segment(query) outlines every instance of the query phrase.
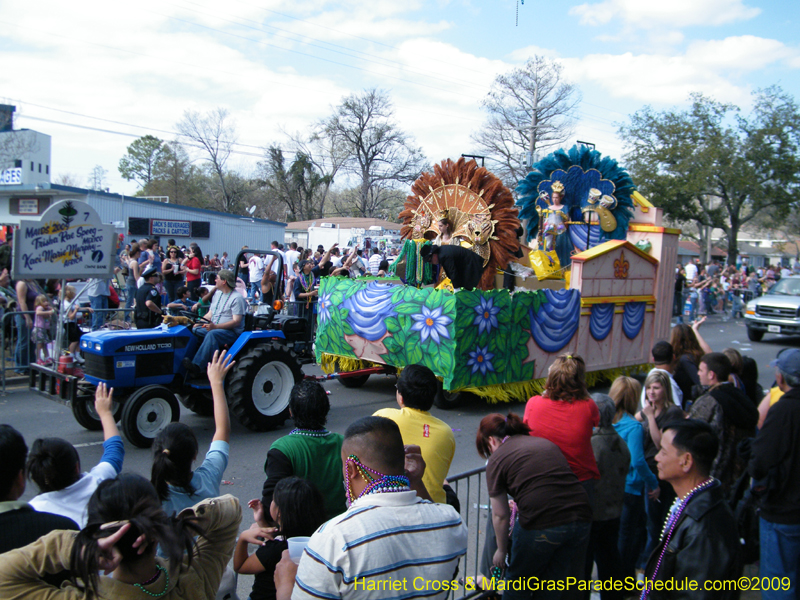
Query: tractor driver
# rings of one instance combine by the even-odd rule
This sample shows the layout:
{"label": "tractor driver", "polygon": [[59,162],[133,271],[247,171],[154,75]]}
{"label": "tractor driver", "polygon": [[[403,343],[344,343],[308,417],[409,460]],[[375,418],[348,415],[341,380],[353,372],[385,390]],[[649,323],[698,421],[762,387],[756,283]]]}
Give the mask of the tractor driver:
{"label": "tractor driver", "polygon": [[159,277],[159,270],[154,266],[149,266],[141,276],[145,283],[136,291],[134,316],[137,329],[154,328],[160,323],[163,315],[161,305],[161,296],[155,286]]}
{"label": "tractor driver", "polygon": [[204,318],[209,322],[203,322],[195,325],[195,333],[204,338],[202,343],[193,359],[184,358],[182,363],[192,377],[201,377],[205,375],[207,366],[216,350],[220,349],[226,344],[233,344],[244,329],[244,317],[247,307],[244,297],[235,289],[236,285],[233,271],[224,268],[217,275],[215,284],[216,288],[209,311]]}

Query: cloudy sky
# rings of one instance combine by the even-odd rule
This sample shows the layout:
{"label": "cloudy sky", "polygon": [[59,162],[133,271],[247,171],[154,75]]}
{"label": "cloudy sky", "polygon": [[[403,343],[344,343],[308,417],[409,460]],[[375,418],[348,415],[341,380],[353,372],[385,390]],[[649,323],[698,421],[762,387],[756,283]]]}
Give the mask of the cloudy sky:
{"label": "cloudy sky", "polygon": [[800,100],[800,3],[796,0],[591,0],[583,2],[529,0],[518,6],[516,0],[334,0],[226,0],[139,0],[133,3],[81,0],[0,0],[0,103],[17,104],[17,127],[37,130],[53,136],[52,174],[71,174],[87,183],[90,170],[98,164],[107,169],[111,191],[134,193],[136,185],[120,179],[116,164],[134,138],[148,133],[173,140],[175,125],[187,108],[203,112],[219,106],[228,108],[236,124],[239,144],[232,166],[251,173],[264,146],[283,141],[280,130],[301,131],[328,114],[344,95],[374,87],[390,91],[398,121],[433,162],[474,150],[469,137],[484,121],[479,104],[497,74],[523,64],[529,56],[539,53],[563,62],[566,76],[583,92],[575,138],[593,142],[601,152],[619,157],[623,151],[615,126],[647,103],[658,110],[684,105],[693,90],[747,108],[753,91],[776,83]]}

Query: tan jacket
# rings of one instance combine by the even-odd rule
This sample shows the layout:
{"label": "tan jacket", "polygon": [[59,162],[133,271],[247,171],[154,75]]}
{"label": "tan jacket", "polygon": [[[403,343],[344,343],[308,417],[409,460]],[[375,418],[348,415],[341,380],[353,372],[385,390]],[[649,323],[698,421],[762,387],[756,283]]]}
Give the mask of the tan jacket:
{"label": "tan jacket", "polygon": [[[237,499],[230,495],[205,500],[180,514],[184,515],[194,511],[207,534],[198,538],[198,551],[189,568],[185,560],[178,575],[174,574],[178,569],[170,569],[169,591],[159,598],[166,600],[189,599],[213,599],[219,587],[222,574],[233,553],[241,517],[241,508]],[[86,592],[68,583],[59,589],[48,585],[39,578],[46,573],[57,573],[69,567],[75,531],[54,531],[27,546],[0,555],[0,597],[4,600],[78,600],[86,598]],[[117,581],[110,577],[100,577],[98,589],[100,599],[127,600],[143,600],[147,595],[132,585]],[[157,594],[163,590],[164,580],[160,578],[146,589]],[[161,565],[167,566],[164,560],[157,558]]]}

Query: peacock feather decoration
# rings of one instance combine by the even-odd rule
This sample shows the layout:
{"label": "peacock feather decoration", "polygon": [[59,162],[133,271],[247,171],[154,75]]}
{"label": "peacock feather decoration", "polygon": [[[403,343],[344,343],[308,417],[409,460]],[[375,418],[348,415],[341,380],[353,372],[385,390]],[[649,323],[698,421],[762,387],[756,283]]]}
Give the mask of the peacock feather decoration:
{"label": "peacock feather decoration", "polygon": [[[574,146],[567,151],[562,149],[550,154],[536,163],[526,177],[519,182],[516,192],[518,196],[519,218],[528,221],[527,240],[533,240],[540,228],[540,213],[536,207],[542,208],[542,195],[550,192],[553,183],[560,182],[565,191],[562,203],[566,207],[569,217],[568,226],[575,225],[574,231],[570,231],[570,237],[576,252],[611,239],[626,239],[628,226],[633,213],[634,204],[631,196],[637,188],[628,174],[613,158],[603,157],[601,153],[586,146]],[[593,225],[586,226],[585,216],[586,212],[597,212],[597,198],[600,193],[612,208],[604,210],[615,218],[611,222],[616,226],[605,228]]]}

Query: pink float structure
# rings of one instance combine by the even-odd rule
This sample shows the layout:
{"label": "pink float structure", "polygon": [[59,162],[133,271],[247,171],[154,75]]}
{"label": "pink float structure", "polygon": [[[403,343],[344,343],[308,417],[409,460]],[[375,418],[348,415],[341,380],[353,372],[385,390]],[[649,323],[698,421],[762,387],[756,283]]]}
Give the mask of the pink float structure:
{"label": "pink float structure", "polygon": [[[403,278],[325,278],[320,286],[316,356],[325,371],[352,371],[378,365],[400,368],[417,363],[428,365],[443,381],[437,405],[451,408],[465,391],[496,401],[523,400],[540,390],[554,357],[567,353],[580,355],[586,360],[589,382],[647,368],[653,343],[669,336],[679,230],[663,227],[662,212],[638,193],[626,173],[612,160],[601,158],[597,152],[574,148],[543,160],[519,186],[516,206],[511,205],[511,195],[490,172],[471,161],[445,161],[417,181],[403,211],[405,246],[393,269]],[[475,289],[452,289],[444,275],[434,282],[430,265],[423,262],[424,248],[432,243],[455,245],[475,251],[484,267]],[[533,249],[516,240],[517,213],[526,220]],[[496,272],[504,269],[515,274],[513,290],[502,289],[503,277]],[[340,380],[350,387],[363,383],[367,377]]]}

